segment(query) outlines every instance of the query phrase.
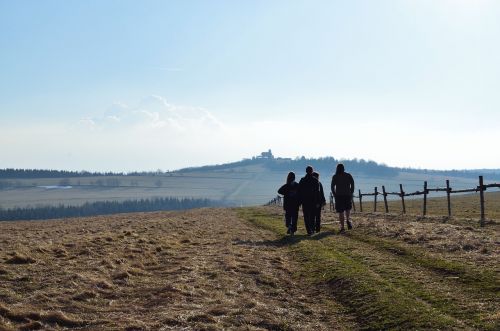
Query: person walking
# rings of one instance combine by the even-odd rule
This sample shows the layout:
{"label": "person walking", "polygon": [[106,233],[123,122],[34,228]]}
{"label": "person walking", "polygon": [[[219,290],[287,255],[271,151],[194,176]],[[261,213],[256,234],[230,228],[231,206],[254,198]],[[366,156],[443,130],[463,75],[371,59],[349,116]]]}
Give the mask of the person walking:
{"label": "person walking", "polygon": [[297,230],[297,225],[299,206],[299,184],[295,180],[295,172],[289,172],[287,176],[286,183],[278,189],[278,193],[283,195],[283,208],[285,211],[285,224],[287,228],[287,234],[293,235]]}
{"label": "person walking", "polygon": [[345,232],[344,223],[344,216],[347,223],[348,229],[352,229],[352,224],[350,220],[350,211],[352,208],[352,198],[354,191],[354,180],[351,174],[345,172],[345,168],[343,164],[339,163],[336,168],[336,173],[332,176],[331,187],[331,191],[333,194],[335,201],[335,211],[339,214],[340,228],[340,233]]}
{"label": "person walking", "polygon": [[313,177],[317,179],[319,184],[319,204],[316,205],[316,207],[313,220],[314,230],[316,233],[320,233],[321,221],[321,213],[323,208],[326,204],[326,200],[322,184],[319,180],[319,173],[315,171],[312,173]]}
{"label": "person walking", "polygon": [[306,166],[306,174],[299,182],[299,199],[302,206],[303,213],[305,226],[308,236],[311,236],[314,232],[314,218],[316,207],[320,202],[319,193],[319,181],[312,176],[313,170],[312,166]]}

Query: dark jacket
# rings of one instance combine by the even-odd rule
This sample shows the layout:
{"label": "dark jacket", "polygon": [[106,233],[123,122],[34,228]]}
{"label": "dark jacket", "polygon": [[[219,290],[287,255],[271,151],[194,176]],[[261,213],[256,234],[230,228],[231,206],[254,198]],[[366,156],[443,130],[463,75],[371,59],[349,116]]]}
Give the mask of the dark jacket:
{"label": "dark jacket", "polygon": [[285,184],[279,188],[278,193],[284,196],[283,201],[283,209],[288,210],[298,210],[300,204],[299,201],[299,185],[297,182],[293,181],[293,182]]}
{"label": "dark jacket", "polygon": [[314,207],[320,203],[320,188],[319,181],[314,177],[310,174],[306,174],[306,176],[301,179],[299,183],[299,196],[300,202],[303,206],[308,207]]}
{"label": "dark jacket", "polygon": [[354,182],[353,178],[350,173],[344,172],[342,173],[333,175],[331,185],[331,191],[334,195],[352,196],[354,192]]}

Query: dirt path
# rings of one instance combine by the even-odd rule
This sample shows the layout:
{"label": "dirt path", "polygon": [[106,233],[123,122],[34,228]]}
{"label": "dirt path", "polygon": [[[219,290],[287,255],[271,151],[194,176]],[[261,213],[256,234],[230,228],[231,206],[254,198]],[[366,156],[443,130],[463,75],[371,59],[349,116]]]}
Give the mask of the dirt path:
{"label": "dirt path", "polygon": [[295,280],[292,276],[295,267],[287,254],[287,248],[279,245],[275,234],[255,227],[239,219],[233,210],[226,209],[206,209],[177,213],[159,213],[127,214],[59,221],[0,223],[0,330],[48,328],[62,328],[134,330],[220,330],[330,330],[356,328],[353,323],[331,299],[328,294]]}

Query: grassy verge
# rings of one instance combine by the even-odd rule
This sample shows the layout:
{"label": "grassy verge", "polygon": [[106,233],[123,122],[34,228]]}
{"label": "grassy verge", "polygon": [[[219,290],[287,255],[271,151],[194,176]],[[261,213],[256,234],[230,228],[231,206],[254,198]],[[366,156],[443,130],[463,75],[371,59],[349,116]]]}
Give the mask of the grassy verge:
{"label": "grassy verge", "polygon": [[300,267],[296,275],[324,288],[352,314],[356,317],[362,328],[368,330],[381,329],[495,329],[499,326],[495,304],[498,300],[498,279],[493,271],[477,271],[464,264],[429,255],[417,247],[414,248],[394,240],[383,239],[358,232],[353,232],[340,236],[332,231],[326,231],[311,238],[303,236],[287,237],[281,217],[265,211],[265,209],[239,209],[239,216],[258,226],[275,232],[279,236],[276,245],[286,245],[293,257]]}

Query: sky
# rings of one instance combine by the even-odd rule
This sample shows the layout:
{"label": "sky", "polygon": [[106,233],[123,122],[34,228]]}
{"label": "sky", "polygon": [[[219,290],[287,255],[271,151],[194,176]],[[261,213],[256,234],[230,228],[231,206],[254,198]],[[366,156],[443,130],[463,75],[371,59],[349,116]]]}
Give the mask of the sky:
{"label": "sky", "polygon": [[362,158],[393,166],[436,169],[463,169],[500,168],[500,156],[495,147],[500,138],[500,1],[490,0],[264,0],[244,1],[222,0],[136,1],[118,0],[58,1],[0,0],[0,168],[29,168],[101,171],[174,170],[183,167],[225,163],[251,157],[269,149],[281,157],[309,157]]}

